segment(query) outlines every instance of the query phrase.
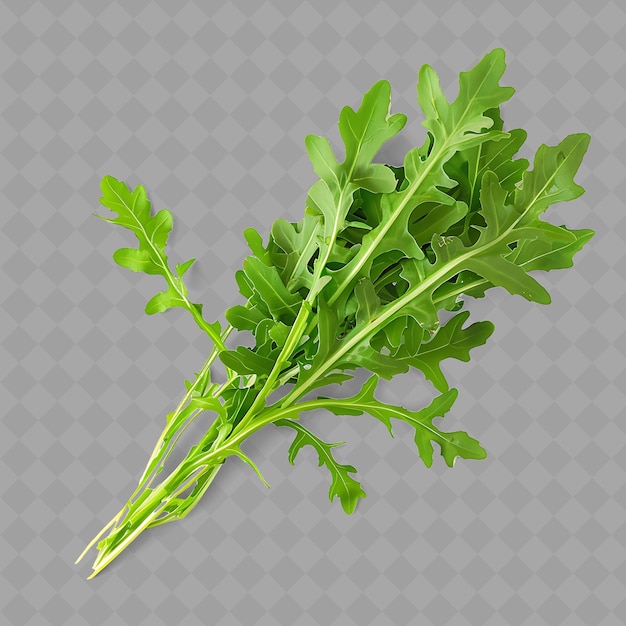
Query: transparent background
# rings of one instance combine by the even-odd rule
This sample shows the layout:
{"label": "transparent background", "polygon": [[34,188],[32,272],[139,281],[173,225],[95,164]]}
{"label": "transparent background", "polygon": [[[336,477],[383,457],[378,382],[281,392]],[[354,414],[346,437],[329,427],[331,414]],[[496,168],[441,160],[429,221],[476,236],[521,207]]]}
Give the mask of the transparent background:
{"label": "transparent background", "polygon": [[[403,624],[608,626],[626,622],[625,310],[626,14],[620,2],[452,2],[169,2],[38,2],[11,0],[0,5],[1,120],[2,418],[0,429],[1,622],[18,625],[327,625]],[[306,133],[326,134],[337,145],[336,119],[342,105],[357,105],[363,92],[382,76],[392,83],[394,110],[409,113],[409,126],[382,156],[393,163],[424,137],[414,97],[417,71],[424,62],[435,66],[450,97],[455,95],[456,76],[497,45],[506,48],[508,63],[506,79],[518,92],[504,108],[505,124],[530,131],[524,157],[572,132],[588,131],[594,138],[578,179],[588,192],[579,200],[552,209],[553,220],[597,230],[574,269],[541,277],[554,296],[546,308],[496,290],[470,306],[473,320],[493,319],[497,331],[469,364],[452,362],[445,367],[461,394],[444,428],[465,428],[487,447],[489,459],[446,467],[440,458],[429,471],[418,460],[410,432],[399,427],[394,440],[373,419],[315,417],[317,431],[329,440],[349,442],[337,453],[357,467],[368,496],[350,518],[327,500],[328,477],[309,448],[302,451],[294,468],[286,462],[290,433],[267,428],[247,448],[273,487],[268,491],[244,464],[229,462],[202,503],[188,519],[150,531],[101,576],[87,583],[88,564],[72,565],[80,550],[129,496],[167,413],[181,395],[184,380],[200,367],[210,346],[182,311],[146,318],[142,307],[162,283],[115,267],[110,255],[131,237],[94,218],[103,174],[146,185],[155,206],[175,211],[172,259],[199,258],[189,275],[194,298],[204,302],[209,320],[238,300],[233,275],[246,252],[242,229],[254,225],[264,234],[276,217],[299,218],[313,174],[302,145]],[[393,393],[399,401],[417,407],[428,398],[429,386],[414,375],[396,382]]]}

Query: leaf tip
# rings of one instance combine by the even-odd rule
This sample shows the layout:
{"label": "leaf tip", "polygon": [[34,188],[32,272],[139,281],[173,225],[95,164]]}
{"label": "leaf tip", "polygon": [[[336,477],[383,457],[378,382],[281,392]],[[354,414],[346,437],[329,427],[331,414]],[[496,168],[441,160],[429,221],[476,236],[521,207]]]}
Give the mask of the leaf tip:
{"label": "leaf tip", "polygon": [[96,213],[92,213],[92,216],[97,218],[108,223],[112,223],[115,221],[111,219],[104,216],[100,215]]}
{"label": "leaf tip", "polygon": [[388,123],[390,127],[397,128],[397,133],[404,128],[408,120],[408,115],[401,113],[393,113],[388,119]]}
{"label": "leaf tip", "polygon": [[358,505],[359,499],[365,497],[365,492],[363,492],[363,495],[358,495],[354,498],[349,500],[345,499],[345,498],[341,500],[342,507],[345,513],[349,515],[353,514],[356,510]]}
{"label": "leaf tip", "polygon": [[591,140],[591,135],[588,133],[582,132],[580,133],[576,133],[570,136],[572,136],[573,137],[581,143],[582,143],[586,151],[589,145]]}
{"label": "leaf tip", "polygon": [[105,188],[105,187],[109,187],[113,184],[119,184],[120,182],[119,180],[110,175],[105,175],[101,180],[101,181],[100,185],[104,192]]}
{"label": "leaf tip", "polygon": [[385,79],[381,79],[376,81],[368,91],[366,95],[370,95],[378,98],[382,95],[389,97],[391,93],[391,86],[389,81]]}

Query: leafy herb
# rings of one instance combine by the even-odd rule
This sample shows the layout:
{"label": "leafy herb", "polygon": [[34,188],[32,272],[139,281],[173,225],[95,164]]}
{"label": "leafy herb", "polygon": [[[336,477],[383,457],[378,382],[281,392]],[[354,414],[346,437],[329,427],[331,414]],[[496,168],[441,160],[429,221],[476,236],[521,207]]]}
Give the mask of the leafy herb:
{"label": "leafy herb", "polygon": [[[499,107],[513,95],[513,88],[499,85],[505,66],[503,50],[495,49],[468,72],[461,73],[458,97],[448,103],[433,69],[424,65],[419,74],[418,97],[428,133],[422,145],[409,151],[400,167],[373,163],[379,149],[402,129],[407,119],[401,114],[390,115],[390,86],[385,80],[375,83],[356,111],[346,106],[340,114],[339,129],[346,153],[339,162],[325,137],[307,136],[305,146],[319,180],[309,190],[303,219],[298,223],[276,220],[266,241],[252,228],[244,233],[251,250],[236,278],[245,303],[225,311],[226,325],[204,320],[201,305],[190,302],[183,278],[194,258],[170,270],[165,250],[173,216],[165,209],[153,215],[143,187],[131,191],[125,184],[107,176],[102,182],[102,204],[118,216],[104,219],[134,232],[139,247],[118,249],[113,260],[134,271],[162,275],[168,287],[149,301],[145,311],[150,314],[176,307],[186,308],[214,344],[211,354],[172,413],[129,502],[84,550],[99,542],[92,577],[108,565],[144,530],[186,516],[200,500],[224,462],[234,456],[247,463],[264,480],[259,469],[241,447],[249,436],[268,424],[293,429],[296,435],[288,455],[292,464],[302,446],[312,446],[331,475],[330,499],[338,498],[348,514],[366,494],[354,476],[356,469],[335,459],[337,443],[327,443],[301,423],[306,412],[323,409],[337,415],[369,415],[381,421],[391,433],[394,420],[404,421],[414,429],[417,451],[426,466],[432,465],[435,443],[449,466],[458,458],[482,459],[486,453],[479,443],[465,432],[442,432],[433,422],[448,413],[457,396],[439,366],[447,357],[468,361],[471,349],[484,344],[494,329],[486,320],[465,326],[470,312],[460,311],[467,296],[482,297],[494,285],[535,302],[550,303],[548,291],[528,272],[571,267],[574,256],[594,233],[590,230],[572,230],[539,219],[551,204],[578,198],[584,191],[573,179],[590,141],[587,134],[570,135],[557,145],[539,147],[531,170],[527,160],[514,157],[527,136],[522,129],[504,131]],[[380,380],[419,369],[439,393],[426,408],[414,410],[384,403],[374,396]],[[172,470],[165,466],[181,435],[200,414],[214,415],[211,427]],[[373,374],[355,396],[345,398],[321,396],[316,389],[336,386],[352,378],[358,368]],[[253,335],[253,348],[228,340],[233,330]],[[441,310],[453,313],[446,324],[440,325]]]}

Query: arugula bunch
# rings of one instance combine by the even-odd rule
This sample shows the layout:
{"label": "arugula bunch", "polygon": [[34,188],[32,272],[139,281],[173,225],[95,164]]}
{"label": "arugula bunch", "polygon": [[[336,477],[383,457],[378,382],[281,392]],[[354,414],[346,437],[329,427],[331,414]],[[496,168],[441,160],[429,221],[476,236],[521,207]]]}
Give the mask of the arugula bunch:
{"label": "arugula bunch", "polygon": [[[400,167],[373,162],[381,147],[404,128],[406,116],[390,113],[390,85],[380,80],[365,95],[357,111],[345,106],[339,117],[339,129],[346,156],[339,161],[326,138],[308,135],[305,146],[319,180],[310,188],[301,222],[275,221],[266,243],[258,232],[248,228],[244,234],[251,250],[236,278],[244,303],[226,310],[224,323],[206,321],[200,304],[190,302],[184,277],[194,258],[171,269],[165,249],[173,221],[166,209],[153,214],[143,186],[132,189],[110,176],[103,178],[101,203],[117,216],[103,219],[134,232],[139,246],[115,251],[114,261],[132,271],[163,276],[168,288],[148,301],[145,313],[152,314],[176,307],[187,309],[213,343],[213,350],[167,421],[137,487],[124,507],[84,550],[98,544],[93,576],[109,565],[142,531],[186,516],[199,501],[228,457],[239,457],[263,479],[261,472],[241,447],[248,437],[270,423],[296,432],[288,454],[292,464],[302,446],[312,446],[331,475],[330,500],[338,497],[345,512],[352,513],[365,492],[354,476],[357,469],[335,458],[336,443],[325,442],[299,419],[308,412],[322,408],[338,416],[368,414],[382,422],[391,434],[395,419],[404,421],[414,429],[417,452],[426,466],[432,465],[435,443],[449,467],[457,457],[480,460],[487,455],[479,443],[465,432],[443,432],[433,422],[448,413],[457,396],[439,366],[445,358],[468,361],[470,350],[485,343],[495,327],[486,320],[465,326],[470,313],[461,310],[467,296],[482,297],[489,288],[498,286],[534,302],[549,304],[551,296],[528,272],[572,267],[574,254],[594,235],[590,229],[573,230],[544,221],[540,217],[551,204],[578,198],[584,191],[573,179],[590,141],[587,134],[570,135],[557,145],[539,147],[531,170],[527,160],[514,157],[527,136],[521,128],[505,132],[499,108],[515,91],[499,84],[505,68],[504,51],[498,48],[487,54],[472,70],[460,74],[458,96],[449,103],[434,70],[426,65],[419,71],[418,98],[427,131],[423,144],[409,151]],[[412,369],[420,370],[439,393],[427,408],[411,409],[380,402],[375,395],[379,381]],[[211,427],[172,470],[165,466],[182,434],[199,415],[213,415]],[[334,387],[352,378],[358,368],[372,373],[357,394],[348,398],[320,395],[319,388]],[[253,348],[232,340],[233,330],[253,336]],[[452,315],[445,325],[440,323],[441,310]]]}

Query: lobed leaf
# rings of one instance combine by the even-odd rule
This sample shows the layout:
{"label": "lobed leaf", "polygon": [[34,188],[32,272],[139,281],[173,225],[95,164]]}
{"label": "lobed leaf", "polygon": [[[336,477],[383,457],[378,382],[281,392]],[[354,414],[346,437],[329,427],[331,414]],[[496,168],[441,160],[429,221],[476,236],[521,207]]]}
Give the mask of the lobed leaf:
{"label": "lobed leaf", "polygon": [[196,259],[191,259],[176,266],[177,276],[170,270],[166,251],[167,241],[173,225],[172,213],[164,209],[152,216],[150,203],[142,186],[137,186],[133,191],[124,183],[106,175],[101,182],[102,195],[100,203],[118,215],[114,218],[97,216],[110,223],[120,225],[134,233],[138,242],[138,248],[121,248],[114,252],[113,257],[115,262],[131,271],[163,276],[167,283],[167,290],[157,294],[146,303],[146,314],[153,314],[177,307],[185,308],[190,312],[201,329],[205,331],[217,345],[222,345],[220,323],[208,323],[202,316],[202,305],[189,302],[187,288],[182,278]]}
{"label": "lobed leaf", "polygon": [[427,379],[431,381],[437,390],[444,392],[450,388],[441,370],[440,364],[442,360],[452,358],[463,361],[469,361],[471,349],[483,345],[494,330],[494,325],[487,321],[475,322],[466,328],[462,328],[469,316],[469,312],[464,311],[451,318],[434,336],[430,341],[420,344],[418,350],[413,354],[408,347],[400,350],[396,357],[404,359],[412,366],[422,371]]}
{"label": "lobed leaf", "polygon": [[436,397],[428,407],[417,411],[412,411],[405,408],[384,403],[374,397],[378,379],[374,376],[367,381],[357,395],[343,400],[324,399],[323,407],[338,415],[367,413],[384,423],[392,434],[392,419],[404,421],[415,429],[415,442],[419,455],[426,466],[431,467],[433,459],[433,443],[438,444],[445,462],[452,467],[457,457],[468,459],[483,459],[487,454],[480,444],[466,433],[461,431],[448,433],[440,431],[433,423],[434,418],[445,416],[458,396],[456,389],[451,389]]}
{"label": "lobed leaf", "polygon": [[584,193],[584,189],[574,181],[574,177],[582,162],[590,141],[590,135],[583,133],[568,135],[558,145],[550,147],[544,144],[540,146],[536,153],[532,170],[525,172],[522,181],[521,187],[516,191],[513,204],[518,211],[524,213],[522,224],[532,222],[552,204],[575,199]]}
{"label": "lobed leaf", "polygon": [[319,466],[325,465],[328,469],[332,479],[329,491],[329,498],[331,503],[335,497],[339,498],[343,508],[347,514],[353,513],[356,508],[359,499],[363,498],[367,495],[359,483],[350,475],[358,471],[352,466],[338,463],[333,456],[331,450],[342,443],[326,443],[312,433],[299,422],[285,418],[276,421],[275,425],[289,427],[296,431],[296,436],[289,449],[289,462],[293,465],[298,452],[306,445],[313,447],[318,452]]}
{"label": "lobed leaf", "polygon": [[244,261],[244,272],[251,286],[252,294],[250,298],[250,302],[257,305],[264,305],[267,312],[275,320],[282,320],[288,323],[293,323],[302,300],[299,296],[288,291],[283,283],[276,267],[272,266],[266,266],[259,258],[251,256]]}
{"label": "lobed leaf", "polygon": [[[429,131],[429,136],[423,145],[408,152],[405,158],[402,185],[381,197],[382,218],[379,224],[365,234],[360,247],[354,258],[335,274],[339,292],[344,291],[358,279],[368,275],[375,258],[392,250],[400,250],[408,258],[422,259],[424,255],[413,237],[407,237],[410,222],[429,214],[423,210],[425,202],[431,208],[454,206],[458,216],[460,209],[449,192],[457,183],[447,174],[444,166],[458,151],[509,137],[500,130],[489,130],[495,123],[489,112],[511,97],[514,89],[498,85],[505,67],[503,50],[497,49],[484,57],[471,71],[460,74],[458,97],[450,104],[441,90],[436,73],[428,65],[421,68],[418,86],[418,101],[426,117],[423,124]],[[440,228],[449,227],[445,219]]]}

